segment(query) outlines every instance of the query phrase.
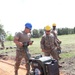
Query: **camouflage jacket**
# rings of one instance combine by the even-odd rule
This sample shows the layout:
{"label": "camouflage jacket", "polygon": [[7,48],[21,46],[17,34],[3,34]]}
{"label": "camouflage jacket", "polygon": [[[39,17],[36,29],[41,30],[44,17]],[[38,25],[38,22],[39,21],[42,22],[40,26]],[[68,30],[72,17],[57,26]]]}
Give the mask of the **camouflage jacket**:
{"label": "camouflage jacket", "polygon": [[[22,42],[26,42],[30,41],[30,35],[25,33],[24,31],[20,32],[19,32],[15,34],[14,38],[16,38],[16,37],[20,39],[17,41]],[[22,48],[17,45],[16,45],[18,50],[20,49],[24,49]]]}
{"label": "camouflage jacket", "polygon": [[46,35],[46,34],[43,35],[40,43],[42,51],[43,50],[52,50],[56,48],[54,47],[58,44],[57,43],[53,34],[51,32],[50,35]]}
{"label": "camouflage jacket", "polygon": [[52,32],[55,37],[57,40],[57,33],[58,35],[57,30],[51,30],[51,34]]}

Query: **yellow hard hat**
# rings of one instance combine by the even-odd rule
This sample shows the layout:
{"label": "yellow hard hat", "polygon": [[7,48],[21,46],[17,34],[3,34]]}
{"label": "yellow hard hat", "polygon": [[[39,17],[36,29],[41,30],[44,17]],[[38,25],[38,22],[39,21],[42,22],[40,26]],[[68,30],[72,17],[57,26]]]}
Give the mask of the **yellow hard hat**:
{"label": "yellow hard hat", "polygon": [[51,30],[51,28],[48,24],[46,27],[45,25],[45,30],[47,31]]}
{"label": "yellow hard hat", "polygon": [[53,22],[52,26],[56,26],[55,22],[54,24]]}

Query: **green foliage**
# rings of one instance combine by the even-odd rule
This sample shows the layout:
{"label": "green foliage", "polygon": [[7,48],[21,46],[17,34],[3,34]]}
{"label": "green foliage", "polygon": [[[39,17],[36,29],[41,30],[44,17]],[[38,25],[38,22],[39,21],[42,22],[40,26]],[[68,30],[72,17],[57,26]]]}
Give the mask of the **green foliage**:
{"label": "green foliage", "polygon": [[69,58],[75,56],[75,52],[66,52],[68,53],[63,53],[62,52],[61,57],[65,58]]}
{"label": "green foliage", "polygon": [[57,37],[62,41],[62,45],[66,45],[67,43],[67,45],[71,44],[69,45],[74,44],[75,44],[75,34],[71,34],[67,35],[62,35]]}
{"label": "green foliage", "polygon": [[[75,56],[75,34],[72,34],[68,35],[62,35],[57,37],[62,41],[61,45],[62,51],[62,53],[60,54],[62,58],[68,58],[74,56]],[[32,55],[35,54],[42,54],[42,52],[40,46],[40,42],[41,38],[31,38],[33,39],[30,39],[34,41],[32,45],[29,46],[29,50]],[[5,44],[5,46],[15,46],[14,42],[12,41],[11,40],[11,45],[9,41],[6,41]],[[5,52],[9,51],[8,52],[12,50],[9,50],[11,49],[7,50],[1,51],[3,50],[0,51],[1,53]],[[9,54],[12,55],[10,54],[15,55],[14,53]],[[15,48],[14,50],[16,50]]]}
{"label": "green foliage", "polygon": [[40,37],[39,33],[37,29],[34,29],[32,32],[32,37],[35,38],[39,38]]}
{"label": "green foliage", "polygon": [[58,28],[58,35],[63,35],[74,34],[75,29],[69,28]]}
{"label": "green foliage", "polygon": [[13,36],[11,34],[7,36],[6,40],[9,41],[13,41]]}
{"label": "green foliage", "polygon": [[39,33],[41,37],[44,33],[44,29],[39,29]]}
{"label": "green foliage", "polygon": [[33,39],[30,39],[34,41],[32,45],[29,46],[29,50],[31,53],[32,54],[37,54],[41,53],[40,42],[41,38],[31,38]]}
{"label": "green foliage", "polygon": [[44,29],[38,29],[40,30],[34,29],[32,32],[32,36],[33,38],[37,38],[41,37],[44,33]]}
{"label": "green foliage", "polygon": [[62,35],[57,37],[62,41],[61,45],[62,51],[62,53],[60,54],[62,58],[69,58],[75,56],[75,39],[74,41],[75,37],[75,34],[71,34],[67,35]]}
{"label": "green foliage", "polygon": [[75,33],[75,26],[74,28],[74,35]]}
{"label": "green foliage", "polygon": [[[75,27],[73,28],[60,28],[56,29],[58,30],[58,35],[66,35],[71,34],[75,34]],[[34,29],[32,32],[32,36],[33,38],[37,38],[41,37],[44,33],[44,29],[38,29],[40,30]]]}
{"label": "green foliage", "polygon": [[6,35],[5,30],[4,32],[3,26],[4,25],[0,24],[0,35],[2,32],[5,36]]}
{"label": "green foliage", "polygon": [[6,47],[11,46],[15,46],[15,44],[12,40],[11,43],[11,45],[9,41],[5,41],[4,43]]}

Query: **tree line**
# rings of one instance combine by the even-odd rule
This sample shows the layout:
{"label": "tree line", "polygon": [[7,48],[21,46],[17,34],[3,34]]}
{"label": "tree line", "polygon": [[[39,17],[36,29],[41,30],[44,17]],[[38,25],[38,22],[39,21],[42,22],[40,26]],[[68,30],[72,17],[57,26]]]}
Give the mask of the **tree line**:
{"label": "tree line", "polygon": [[[57,28],[58,34],[58,35],[62,35],[75,34],[75,27],[73,28]],[[33,29],[31,32],[31,37],[33,38],[37,38],[41,37],[44,33],[44,29]],[[0,24],[0,34],[3,32],[6,40],[12,41],[14,36],[13,37],[11,33],[10,35],[7,31],[6,33],[4,29],[3,30],[3,26],[4,25]]]}
{"label": "tree line", "polygon": [[[73,28],[57,28],[58,35],[66,35],[71,34],[75,34],[75,27]],[[35,29],[33,30],[32,31],[32,37],[35,38],[41,37],[44,33],[44,29],[38,29],[40,30]]]}
{"label": "tree line", "polygon": [[60,28],[56,29],[58,30],[58,35],[66,35],[71,34],[75,34],[75,27],[73,28]]}

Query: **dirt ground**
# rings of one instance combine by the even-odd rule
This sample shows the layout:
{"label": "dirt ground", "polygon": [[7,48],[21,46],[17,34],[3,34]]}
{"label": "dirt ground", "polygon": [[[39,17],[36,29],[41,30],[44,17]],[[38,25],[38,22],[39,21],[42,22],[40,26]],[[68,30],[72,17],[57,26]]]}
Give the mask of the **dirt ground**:
{"label": "dirt ground", "polygon": [[0,75],[9,75],[9,73],[5,71],[4,72],[1,68],[0,71]]}
{"label": "dirt ground", "polygon": [[61,62],[60,62],[63,67],[62,66],[61,71],[65,72],[66,74],[67,75],[75,75],[75,55],[74,57],[68,58],[64,60]]}
{"label": "dirt ground", "polygon": [[[60,64],[62,65],[62,69],[61,67],[60,70],[61,74],[59,75],[75,75],[75,57],[70,57],[72,58],[62,59],[62,62],[60,59]],[[15,59],[13,58],[10,59],[7,55],[5,58],[4,56],[2,60],[1,58],[0,61],[7,61],[5,62],[9,63],[13,65],[11,66],[8,64],[6,64],[2,62],[0,62],[0,75],[14,75],[14,69]],[[25,69],[19,69],[19,75],[25,75],[26,71]],[[25,68],[24,63],[25,63],[23,59],[20,66],[21,67]]]}
{"label": "dirt ground", "polygon": [[[14,64],[15,62],[11,60],[7,60],[5,61],[5,60],[0,60],[0,75],[14,75]],[[25,75],[26,71],[25,69],[19,69],[19,74],[18,75]],[[10,64],[8,64],[9,62]],[[12,64],[10,65],[10,64]],[[20,67],[22,67],[20,66]]]}
{"label": "dirt ground", "polygon": [[[63,59],[65,58],[63,58],[58,62],[62,65],[62,69],[61,67],[60,70],[61,74],[59,75],[75,75],[75,56],[68,58]],[[14,75],[14,66],[12,66],[5,64],[2,62],[0,62],[0,70],[0,75]],[[65,52],[63,53],[70,52],[74,52],[72,51],[73,49],[75,53],[75,46],[73,45],[70,46],[72,47],[68,46],[68,48],[66,45],[66,50],[64,45],[63,52],[61,53]],[[9,62],[14,65],[15,61],[15,58],[11,57],[13,58],[9,58],[8,56],[4,57],[3,56],[3,60],[7,60],[5,61]],[[25,75],[26,71],[25,69],[19,69],[19,75]],[[22,64],[26,63],[22,60],[21,66],[24,67],[24,65]],[[1,57],[0,61],[2,60],[2,59]],[[72,48],[72,49],[71,50],[71,48]]]}
{"label": "dirt ground", "polygon": [[[74,56],[68,58],[68,55],[67,58],[64,59],[63,57],[60,61],[60,63],[62,66],[61,70],[65,73],[67,73],[64,75],[75,75],[75,56],[74,54]],[[75,54],[75,46],[74,44],[69,45],[63,46],[62,54],[63,52],[66,53],[74,53]]]}
{"label": "dirt ground", "polygon": [[[14,75],[14,69],[15,59],[14,58],[10,59],[8,58],[10,57],[3,57],[3,59],[0,59],[0,70],[0,75]],[[60,64],[62,65],[62,69],[61,67],[60,70],[61,74],[59,75],[75,75],[75,57],[70,57],[72,58],[62,59],[62,61],[60,61]],[[20,66],[21,67],[24,69],[19,69],[19,75],[25,75],[26,71],[24,68],[25,68],[24,63],[25,63],[23,59],[22,62]],[[11,64],[6,64],[3,62],[1,62],[2,61],[7,61],[5,62],[9,63]],[[12,64],[12,66],[9,65]]]}
{"label": "dirt ground", "polygon": [[[13,60],[5,60],[1,59],[0,62],[0,75],[14,75],[14,67],[15,61]],[[26,70],[23,63],[25,62],[21,63],[20,68],[18,72],[19,72],[18,75],[25,75],[26,71]],[[64,73],[60,71],[60,75],[64,75],[66,73]],[[22,59],[22,61],[23,61],[23,60]]]}
{"label": "dirt ground", "polygon": [[[7,60],[7,57],[3,57],[3,59],[0,59],[0,75],[14,75],[14,64],[15,64],[15,61],[10,59],[9,60]],[[24,64],[23,64],[24,62],[21,63],[20,67],[24,69],[19,69],[19,71],[18,71],[18,75],[25,75],[26,74],[26,70]],[[60,70],[60,75],[66,75],[65,73],[63,73],[63,71]],[[22,60],[22,61],[24,61]],[[9,64],[9,63],[11,63]],[[6,59],[5,58],[6,58]],[[8,63],[8,64],[7,64]],[[11,65],[10,65],[11,64]]]}

